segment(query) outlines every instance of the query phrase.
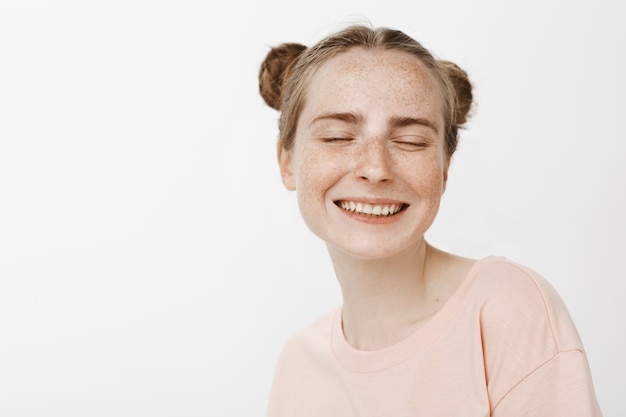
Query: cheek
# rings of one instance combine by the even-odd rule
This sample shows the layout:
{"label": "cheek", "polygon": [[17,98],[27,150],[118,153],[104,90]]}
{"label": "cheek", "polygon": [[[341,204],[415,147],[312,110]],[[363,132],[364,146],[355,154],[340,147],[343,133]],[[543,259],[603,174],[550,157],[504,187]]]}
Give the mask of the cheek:
{"label": "cheek", "polygon": [[296,187],[298,199],[301,209],[305,209],[308,207],[315,205],[315,201],[319,200],[320,196],[324,191],[328,170],[324,169],[323,158],[303,151],[299,160],[296,182]]}
{"label": "cheek", "polygon": [[297,181],[302,191],[319,191],[329,187],[340,176],[346,172],[351,163],[352,156],[348,155],[347,152],[330,152],[313,146],[310,148],[305,148],[300,152],[298,175]]}
{"label": "cheek", "polygon": [[341,180],[349,171],[350,162],[346,155],[338,152],[325,152],[322,150],[313,148],[305,152],[300,153],[300,157],[297,180],[297,195],[301,213],[305,219],[324,209],[326,202],[325,198],[329,190]]}
{"label": "cheek", "polygon": [[443,193],[445,181],[445,165],[439,157],[432,155],[424,158],[400,160],[397,161],[397,168],[400,172],[405,173],[404,179],[415,188],[419,190],[419,193],[425,197],[432,195],[440,195]]}

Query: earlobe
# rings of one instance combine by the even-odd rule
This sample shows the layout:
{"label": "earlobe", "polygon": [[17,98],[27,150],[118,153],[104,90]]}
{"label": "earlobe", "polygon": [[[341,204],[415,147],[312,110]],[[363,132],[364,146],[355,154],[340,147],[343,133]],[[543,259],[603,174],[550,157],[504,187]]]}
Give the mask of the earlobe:
{"label": "earlobe", "polygon": [[292,164],[292,152],[284,149],[280,144],[277,151],[277,157],[280,170],[281,178],[284,185],[288,190],[292,191],[296,191],[295,178],[293,173]]}

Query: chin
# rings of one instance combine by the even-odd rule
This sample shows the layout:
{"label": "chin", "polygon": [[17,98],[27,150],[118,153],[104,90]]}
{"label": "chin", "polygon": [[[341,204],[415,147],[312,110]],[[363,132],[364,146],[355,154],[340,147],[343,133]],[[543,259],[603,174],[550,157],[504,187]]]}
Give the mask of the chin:
{"label": "chin", "polygon": [[327,242],[327,246],[330,253],[341,256],[346,256],[362,260],[372,260],[370,261],[389,259],[401,254],[405,253],[413,248],[419,247],[423,239],[418,240],[420,241],[402,244],[389,242],[382,246],[380,241],[368,242],[363,242],[357,245],[353,244],[349,245],[337,243],[331,243]]}

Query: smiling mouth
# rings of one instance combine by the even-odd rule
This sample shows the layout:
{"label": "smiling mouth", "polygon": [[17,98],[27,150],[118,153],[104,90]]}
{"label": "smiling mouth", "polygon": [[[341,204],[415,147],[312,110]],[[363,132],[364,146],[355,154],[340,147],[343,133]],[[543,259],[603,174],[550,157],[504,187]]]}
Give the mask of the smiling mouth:
{"label": "smiling mouth", "polygon": [[395,215],[406,209],[409,205],[404,203],[390,204],[372,204],[353,201],[338,200],[333,202],[343,210],[362,215],[366,215],[374,217],[387,217]]}

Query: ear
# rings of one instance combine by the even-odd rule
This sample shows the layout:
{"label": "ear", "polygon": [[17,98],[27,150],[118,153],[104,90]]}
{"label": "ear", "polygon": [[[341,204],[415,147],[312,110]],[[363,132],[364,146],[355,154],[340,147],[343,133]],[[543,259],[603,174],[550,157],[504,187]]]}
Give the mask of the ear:
{"label": "ear", "polygon": [[280,170],[281,178],[284,185],[288,190],[292,191],[296,191],[296,183],[292,165],[292,150],[288,150],[284,149],[280,143],[277,150],[277,157]]}

